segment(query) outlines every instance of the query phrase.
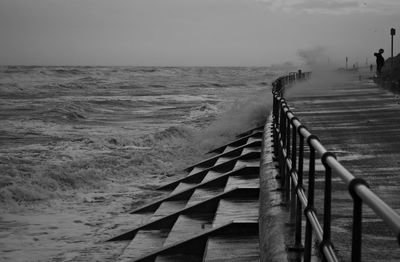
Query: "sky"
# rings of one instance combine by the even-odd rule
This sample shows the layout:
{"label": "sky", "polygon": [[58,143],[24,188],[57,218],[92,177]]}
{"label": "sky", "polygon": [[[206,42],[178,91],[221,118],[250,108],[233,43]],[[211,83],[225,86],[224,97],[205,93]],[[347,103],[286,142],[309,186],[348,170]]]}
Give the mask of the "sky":
{"label": "sky", "polygon": [[397,31],[394,41],[395,54],[400,53],[400,0],[394,0],[184,0],[0,0],[0,65],[81,65],[162,66],[261,66],[278,65],[286,62],[301,63],[304,52],[312,55],[314,50],[323,52],[326,58],[341,65],[347,55],[350,64],[358,62],[362,64],[374,62],[373,53],[383,47],[387,58],[390,54],[390,28],[394,27]]}

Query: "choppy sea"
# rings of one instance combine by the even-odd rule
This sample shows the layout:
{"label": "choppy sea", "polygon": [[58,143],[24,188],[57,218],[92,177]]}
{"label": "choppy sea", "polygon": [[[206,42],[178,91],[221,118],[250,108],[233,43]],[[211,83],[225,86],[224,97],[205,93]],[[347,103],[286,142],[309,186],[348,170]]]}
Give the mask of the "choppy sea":
{"label": "choppy sea", "polygon": [[172,177],[182,175],[180,170],[204,157],[205,152],[226,142],[236,134],[261,124],[265,121],[270,103],[270,84],[277,74],[268,68],[186,67],[77,67],[2,66],[0,70],[0,203],[5,206],[14,205],[60,197],[67,191],[87,191],[98,188],[106,188],[112,182],[129,182],[135,192],[142,198],[149,194],[149,190]]}

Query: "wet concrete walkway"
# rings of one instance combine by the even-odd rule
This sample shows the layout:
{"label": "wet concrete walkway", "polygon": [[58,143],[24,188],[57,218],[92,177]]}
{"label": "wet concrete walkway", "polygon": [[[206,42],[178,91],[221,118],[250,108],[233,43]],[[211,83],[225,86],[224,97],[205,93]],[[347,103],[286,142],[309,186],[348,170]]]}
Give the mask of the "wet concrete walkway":
{"label": "wet concrete walkway", "polygon": [[[332,80],[317,79],[298,84],[288,89],[285,95],[286,101],[293,112],[308,129],[313,134],[317,135],[327,150],[335,153],[342,164],[357,177],[365,179],[375,193],[400,214],[400,104],[398,95],[377,85],[371,79],[359,80],[357,75],[337,76]],[[372,210],[364,205],[363,214],[363,261],[400,261],[400,248],[396,240],[396,235],[374,214]],[[352,201],[347,189],[339,178],[333,178],[332,229],[332,242],[342,261],[350,261],[352,214]],[[320,179],[316,180],[316,207],[322,214],[323,206],[323,173],[322,166],[319,170]],[[291,238],[287,237],[285,242],[290,243]]]}

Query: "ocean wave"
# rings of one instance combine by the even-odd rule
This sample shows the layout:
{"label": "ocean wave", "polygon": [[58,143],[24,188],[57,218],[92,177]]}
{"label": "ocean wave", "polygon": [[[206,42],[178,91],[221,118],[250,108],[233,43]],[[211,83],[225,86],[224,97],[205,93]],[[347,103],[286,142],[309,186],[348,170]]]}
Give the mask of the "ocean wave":
{"label": "ocean wave", "polygon": [[191,84],[187,86],[190,87],[194,87],[198,88],[196,87],[203,88],[209,87],[209,84],[205,83],[194,83],[196,84]]}
{"label": "ocean wave", "polygon": [[183,142],[184,143],[188,142],[194,135],[194,131],[192,128],[184,126],[172,126],[163,130],[150,134],[145,135],[131,142],[138,147],[145,147],[150,148],[171,146],[175,147],[176,146],[184,146]]}
{"label": "ocean wave", "polygon": [[8,65],[10,66],[4,66],[0,67],[1,72],[3,72],[7,74],[24,73],[28,73],[36,70],[37,67],[35,66],[14,66]]}
{"label": "ocean wave", "polygon": [[218,87],[224,87],[228,86],[228,84],[216,83],[210,83],[209,86]]}
{"label": "ocean wave", "polygon": [[150,84],[149,87],[158,88],[165,88],[166,86],[167,85],[155,84]]}
{"label": "ocean wave", "polygon": [[73,76],[78,75],[87,74],[87,71],[78,69],[77,67],[70,68],[66,67],[62,68],[50,68],[49,67],[48,72],[53,73],[59,76]]}
{"label": "ocean wave", "polygon": [[218,114],[219,110],[217,106],[209,103],[204,103],[200,106],[196,107],[190,111],[189,117],[188,118],[192,120],[209,116],[212,116]]}
{"label": "ocean wave", "polygon": [[50,120],[58,122],[71,121],[81,121],[86,119],[86,114],[89,112],[86,110],[90,108],[88,107],[83,104],[73,103],[75,104],[71,103],[70,104],[62,105],[58,104],[53,106],[52,108],[46,109],[42,111],[37,112],[33,117],[35,119],[37,118],[46,121],[50,121]]}
{"label": "ocean wave", "polygon": [[72,190],[77,191],[100,188],[107,188],[109,181],[136,180],[137,186],[146,185],[159,185],[160,181],[171,176],[177,176],[188,163],[197,162],[201,154],[197,148],[191,144],[194,134],[194,129],[182,126],[173,126],[155,133],[136,137],[117,135],[105,137],[96,137],[76,139],[44,147],[40,150],[26,149],[23,155],[16,152],[0,158],[0,165],[2,174],[0,178],[0,202],[5,206],[22,205],[41,200],[48,200],[55,197],[61,197],[64,193]]}
{"label": "ocean wave", "polygon": [[271,109],[271,100],[269,92],[263,91],[248,97],[237,100],[221,113],[217,117],[209,126],[201,131],[199,137],[202,142],[198,144],[201,148],[208,151],[226,143],[238,134],[250,129],[264,124]]}

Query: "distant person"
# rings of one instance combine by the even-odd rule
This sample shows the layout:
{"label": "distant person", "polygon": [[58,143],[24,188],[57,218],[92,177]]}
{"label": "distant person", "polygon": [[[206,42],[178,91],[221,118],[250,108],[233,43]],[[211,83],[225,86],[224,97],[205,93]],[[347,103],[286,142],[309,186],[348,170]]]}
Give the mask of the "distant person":
{"label": "distant person", "polygon": [[381,70],[384,65],[385,61],[382,55],[384,52],[384,50],[380,48],[378,53],[374,53],[374,56],[376,56],[377,72],[378,76],[379,75],[381,74]]}
{"label": "distant person", "polygon": [[373,66],[374,65],[370,64],[370,72],[373,72]]}

